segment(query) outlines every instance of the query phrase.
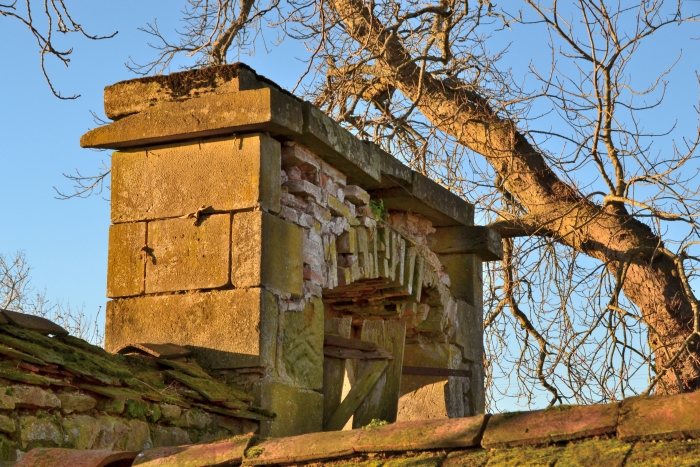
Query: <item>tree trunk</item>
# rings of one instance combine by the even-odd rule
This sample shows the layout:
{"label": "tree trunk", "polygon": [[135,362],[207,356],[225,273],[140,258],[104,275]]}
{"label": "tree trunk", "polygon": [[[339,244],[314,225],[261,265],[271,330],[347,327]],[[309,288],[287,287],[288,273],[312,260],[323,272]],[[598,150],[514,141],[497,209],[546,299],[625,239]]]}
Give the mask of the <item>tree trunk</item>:
{"label": "tree trunk", "polygon": [[[473,92],[457,90],[428,74],[421,75],[421,70],[412,60],[396,36],[387,31],[361,0],[333,0],[332,5],[351,36],[377,59],[379,66],[393,73],[393,85],[408,98],[417,101],[417,107],[433,125],[458,139],[460,143],[484,156],[504,181],[504,186],[528,211],[528,219],[519,226],[528,234],[548,235],[578,251],[603,262],[614,275],[627,260],[631,263],[624,279],[623,290],[627,298],[637,305],[649,327],[649,344],[656,353],[657,370],[663,368],[692,330],[693,314],[674,264],[667,256],[653,254],[662,242],[648,226],[628,214],[621,205],[603,207],[592,203],[581,195],[578,190],[559,179],[542,156],[517,129],[512,121],[498,117],[483,97]],[[662,378],[660,392],[673,393],[700,388],[699,346],[694,345],[673,364],[679,379],[670,371]],[[495,224],[511,237],[518,220],[507,225]]]}

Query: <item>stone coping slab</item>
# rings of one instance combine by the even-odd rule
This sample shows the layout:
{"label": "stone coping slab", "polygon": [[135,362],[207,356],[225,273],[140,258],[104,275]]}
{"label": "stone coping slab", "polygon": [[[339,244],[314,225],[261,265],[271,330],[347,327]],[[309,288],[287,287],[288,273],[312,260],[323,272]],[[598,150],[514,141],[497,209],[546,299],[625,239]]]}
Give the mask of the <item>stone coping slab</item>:
{"label": "stone coping slab", "polygon": [[136,452],[97,450],[91,451],[54,448],[38,448],[26,453],[14,467],[58,467],[62,466],[71,467],[89,467],[128,466],[137,456]]}
{"label": "stone coping slab", "polygon": [[483,436],[482,446],[487,448],[506,447],[533,444],[547,444],[557,442],[568,441],[595,436],[614,435],[616,430],[619,408],[618,403],[601,405],[585,406],[561,406],[546,410],[517,413],[509,413],[494,415],[490,418]]}
{"label": "stone coping slab", "polygon": [[205,96],[180,102],[165,102],[132,115],[127,116],[108,125],[98,127],[83,135],[80,143],[82,147],[117,149],[138,148],[151,145],[252,131],[263,131],[283,135],[300,134],[302,127],[301,102],[275,89],[265,88],[240,92]]}
{"label": "stone coping slab", "polygon": [[249,434],[210,444],[192,445],[158,448],[145,451],[138,454],[132,466],[149,467],[196,467],[206,465],[227,465],[240,464],[246,450],[254,439],[254,434]]}
{"label": "stone coping slab", "polygon": [[668,396],[639,396],[626,399],[622,404],[617,432],[619,439],[627,441],[679,439],[696,438],[700,437],[700,392]]}
{"label": "stone coping slab", "polygon": [[349,456],[356,452],[354,448],[359,436],[359,430],[322,432],[291,437],[271,439],[266,440],[248,450],[243,461],[243,465],[268,465],[305,462]]}

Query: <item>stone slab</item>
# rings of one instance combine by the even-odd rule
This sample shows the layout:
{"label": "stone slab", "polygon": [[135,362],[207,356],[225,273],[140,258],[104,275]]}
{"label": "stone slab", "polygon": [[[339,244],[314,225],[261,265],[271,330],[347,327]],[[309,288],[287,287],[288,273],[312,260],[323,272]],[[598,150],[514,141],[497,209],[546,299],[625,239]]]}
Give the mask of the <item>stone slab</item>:
{"label": "stone slab", "polygon": [[145,262],[143,247],[146,245],[146,233],[147,227],[145,222],[112,225],[109,229],[108,265],[107,278],[107,297],[111,298],[138,295],[144,292]]}
{"label": "stone slab", "polygon": [[380,160],[382,177],[380,188],[389,188],[400,187],[409,189],[413,182],[413,171],[407,166],[392,155],[384,151],[375,144],[369,142],[371,150],[377,154]]}
{"label": "stone slab", "polygon": [[237,213],[233,218],[231,241],[232,245],[231,268],[231,281],[234,287],[240,288],[264,286],[283,292],[287,292],[297,296],[301,296],[303,284],[303,265],[302,261],[303,245],[303,228],[261,211]]}
{"label": "stone slab", "polygon": [[683,439],[700,437],[700,424],[698,420],[698,413],[700,413],[700,392],[695,392],[669,396],[642,396],[632,397],[624,400],[621,407],[619,423],[617,432],[618,438],[625,441]]}
{"label": "stone slab", "polygon": [[157,448],[144,451],[139,454],[134,461],[133,466],[150,467],[193,467],[240,464],[243,459],[245,451],[250,445],[254,438],[251,433],[215,443]]}
{"label": "stone slab", "polygon": [[482,263],[480,258],[474,254],[448,254],[446,255],[438,255],[439,259],[450,279],[450,292],[454,298],[461,299],[474,307],[481,308],[483,301]]}
{"label": "stone slab", "polygon": [[259,80],[255,72],[242,63],[232,64],[233,65],[214,66],[157,76],[134,79],[120,82],[105,88],[104,93],[104,106],[106,116],[113,121],[128,115],[137,113],[164,102],[179,101],[187,99],[200,97],[207,94],[223,94],[267,87],[264,82]]}
{"label": "stone slab", "polygon": [[370,150],[367,143],[361,141],[311,104],[303,101],[303,129],[302,134],[294,139],[308,147],[314,153],[347,176],[348,183],[358,185],[366,189],[378,186],[381,179],[380,161],[376,153]]}
{"label": "stone slab", "polygon": [[56,467],[60,466],[81,467],[103,467],[123,461],[124,465],[129,465],[129,462],[135,458],[137,454],[136,452],[115,451],[107,450],[93,450],[95,451],[52,448],[36,448],[25,454],[20,461],[15,464],[15,467]]}
{"label": "stone slab", "polygon": [[242,132],[260,131],[289,136],[301,134],[302,127],[301,103],[292,96],[270,88],[215,95],[210,94],[196,99],[191,99],[180,102],[164,102],[135,114],[124,117],[108,125],[98,127],[83,135],[80,142],[82,147],[115,149],[138,148],[144,146],[225,135]]}
{"label": "stone slab", "polygon": [[428,246],[433,253],[442,254],[475,254],[479,256],[482,261],[490,261],[501,260],[503,257],[503,249],[500,235],[494,230],[488,227],[482,226],[457,226],[455,227],[447,227],[437,228],[436,231],[428,236]]}
{"label": "stone slab", "polygon": [[198,363],[213,368],[229,368],[273,365],[276,345],[278,311],[276,298],[271,293],[259,288],[242,289],[118,299],[107,302],[105,333],[105,348],[111,352],[131,342],[170,343],[185,346],[191,350]]}
{"label": "stone slab", "polygon": [[306,303],[304,309],[300,311],[285,311],[282,348],[282,357],[287,374],[297,386],[308,389],[321,390],[323,386],[324,370],[324,305],[320,297],[311,297]]}
{"label": "stone slab", "polygon": [[518,413],[510,413],[494,415],[490,418],[483,437],[482,446],[487,448],[508,447],[523,445],[533,445],[569,441],[589,437],[609,435],[614,434],[616,429],[619,410],[619,403],[588,406],[556,406],[550,409],[537,411]]}
{"label": "stone slab", "polygon": [[195,222],[191,219],[168,219],[148,223],[148,255],[146,259],[146,272],[145,289],[146,293],[170,292],[223,287],[229,283],[229,269],[231,218],[230,214],[216,214],[218,215],[203,216]]}
{"label": "stone slab", "polygon": [[356,452],[408,451],[415,450],[444,449],[478,447],[486,420],[484,415],[472,417],[446,420],[426,420],[406,422],[399,422],[387,425],[362,429],[355,447]]}
{"label": "stone slab", "polygon": [[280,143],[264,135],[254,134],[240,137],[232,137],[151,148],[145,151],[117,152],[112,155],[111,217],[112,223],[118,223],[186,216],[203,207],[216,211],[229,211],[258,208],[277,213],[280,208]]}
{"label": "stone slab", "polygon": [[116,353],[121,354],[138,353],[163,359],[172,359],[186,357],[192,354],[191,350],[181,346],[170,343],[164,344],[142,343],[131,343],[116,350]]}
{"label": "stone slab", "polygon": [[354,454],[354,448],[360,432],[354,429],[353,431],[338,431],[319,433],[314,433],[286,438],[265,440],[247,452],[247,457],[243,460],[243,465],[265,465],[286,464],[318,461],[343,457]]}
{"label": "stone slab", "polygon": [[[369,189],[370,196],[374,201],[382,200],[386,209],[390,211],[404,211],[423,216],[432,222],[434,227],[469,225],[471,222],[470,212],[473,212],[473,208],[465,200],[465,213],[459,216],[455,219],[443,211],[451,211],[449,206],[443,208],[429,204],[415,194],[413,187],[394,187],[390,188]],[[442,189],[438,184],[434,185]]]}
{"label": "stone slab", "polygon": [[277,417],[272,421],[260,421],[260,436],[278,438],[322,431],[323,411],[323,395],[315,391],[302,389],[291,385],[268,379],[262,379],[255,383],[254,392],[256,399],[256,405],[276,413]]}

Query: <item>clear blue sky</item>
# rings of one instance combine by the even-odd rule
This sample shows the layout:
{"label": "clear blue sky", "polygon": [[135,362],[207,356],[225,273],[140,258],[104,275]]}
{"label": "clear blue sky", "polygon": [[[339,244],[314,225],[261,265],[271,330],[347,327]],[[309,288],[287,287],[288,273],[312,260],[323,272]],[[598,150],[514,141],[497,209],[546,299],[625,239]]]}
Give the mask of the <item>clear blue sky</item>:
{"label": "clear blue sky", "polygon": [[[3,45],[0,60],[0,209],[0,253],[9,254],[22,249],[33,268],[32,279],[36,289],[46,289],[48,298],[85,306],[85,312],[93,314],[105,304],[107,237],[109,222],[109,203],[99,197],[61,201],[55,199],[54,186],[69,192],[72,186],[61,175],[78,169],[85,174],[95,173],[103,160],[109,165],[109,153],[86,150],[79,147],[80,136],[95,125],[90,110],[102,114],[102,94],[104,86],[134,77],[123,64],[132,56],[142,62],[154,56],[146,44],[148,37],[136,29],[156,17],[163,30],[172,31],[180,17],[181,2],[172,0],[75,0],[69,3],[76,20],[92,34],[120,33],[113,39],[96,43],[70,35],[63,43],[75,48],[70,68],[66,69],[52,60],[50,69],[55,85],[64,94],[80,93],[82,97],[74,101],[61,101],[53,97],[41,74],[38,51],[31,35],[18,23],[0,17],[0,41]],[[698,120],[694,109],[700,95],[695,72],[700,65],[700,22],[680,28],[672,27],[645,49],[632,71],[633,81],[646,76],[650,67],[658,71],[672,64],[682,49],[684,55],[669,78],[672,82],[665,105],[657,111],[658,118],[647,123],[668,126],[678,121],[678,135],[692,136]],[[260,47],[256,57],[241,57],[259,72],[288,88],[292,87],[306,66],[294,57],[304,57],[304,51],[296,44],[288,43],[282,48],[273,47],[273,32],[268,53]],[[545,48],[547,36],[533,28],[527,40],[508,31],[498,34],[499,43],[513,42],[504,63],[512,66],[517,77],[533,59],[545,68],[550,55]],[[699,1],[689,3],[690,10],[700,12]]]}

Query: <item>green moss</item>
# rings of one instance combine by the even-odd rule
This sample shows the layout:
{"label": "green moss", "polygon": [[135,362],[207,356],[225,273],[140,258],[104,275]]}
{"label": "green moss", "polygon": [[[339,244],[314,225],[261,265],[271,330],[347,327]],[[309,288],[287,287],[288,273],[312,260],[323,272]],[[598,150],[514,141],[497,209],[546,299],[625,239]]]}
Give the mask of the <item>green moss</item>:
{"label": "green moss", "polygon": [[13,459],[15,448],[13,443],[9,440],[3,436],[0,436],[0,461],[12,461]]}
{"label": "green moss", "polygon": [[12,387],[7,387],[5,391],[5,394],[9,396],[12,396],[14,393],[14,388]]}
{"label": "green moss", "polygon": [[521,411],[517,411],[513,412],[506,412],[502,414],[501,415],[501,416],[503,420],[507,420],[515,417],[523,413],[525,413]]}
{"label": "green moss", "polygon": [[635,467],[688,467],[700,465],[700,440],[694,440],[692,441],[672,441],[652,443],[648,442],[635,444],[627,459],[626,466]]}
{"label": "green moss", "polygon": [[148,414],[147,415],[148,420],[155,423],[156,422],[161,419],[162,414],[161,410],[158,404],[150,404],[150,409]]}
{"label": "green moss", "polygon": [[260,457],[263,453],[264,452],[264,448],[259,446],[253,446],[246,450],[244,456],[245,458],[252,459]]}
{"label": "green moss", "polygon": [[131,400],[131,399],[127,401],[126,406],[127,413],[132,417],[136,418],[140,418],[144,417],[150,413],[150,408],[148,403],[144,401],[140,400]]}
{"label": "green moss", "polygon": [[383,464],[383,467],[439,467],[444,456],[440,455],[436,456],[423,455],[423,456],[390,460]]}
{"label": "green moss", "polygon": [[574,407],[576,407],[576,405],[563,404],[559,404],[559,405],[550,406],[545,409],[545,412],[561,412],[569,410]]}

